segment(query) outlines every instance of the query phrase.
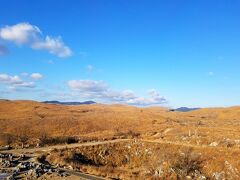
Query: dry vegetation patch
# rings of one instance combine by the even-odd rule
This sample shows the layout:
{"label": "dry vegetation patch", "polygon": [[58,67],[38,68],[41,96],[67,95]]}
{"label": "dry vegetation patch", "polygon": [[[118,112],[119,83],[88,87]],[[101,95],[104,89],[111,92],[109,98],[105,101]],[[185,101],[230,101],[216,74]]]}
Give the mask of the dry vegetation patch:
{"label": "dry vegetation patch", "polygon": [[114,178],[131,179],[142,177],[152,179],[184,179],[188,178],[197,179],[240,179],[239,175],[240,167],[240,156],[239,152],[240,146],[240,107],[202,109],[189,112],[174,112],[159,107],[141,108],[119,105],[104,105],[98,104],[90,105],[72,106],[45,104],[32,101],[4,101],[0,103],[0,145],[23,146],[49,145],[67,143],[108,140],[109,139],[132,138],[143,140],[129,143],[122,143],[78,148],[53,151],[46,157],[49,162],[63,166],[70,166],[74,168],[104,176],[109,176]]}
{"label": "dry vegetation patch", "polygon": [[240,166],[239,162],[235,161],[235,157],[240,157],[240,150],[229,151],[229,149],[208,147],[196,148],[178,145],[153,143],[138,141],[131,141],[129,142],[124,142],[105,145],[88,146],[70,149],[56,150],[53,151],[46,156],[46,160],[52,164],[67,168],[71,168],[107,177],[123,179],[204,179],[216,179],[220,176],[226,179],[236,179],[240,177]]}
{"label": "dry vegetation patch", "polygon": [[225,147],[240,147],[240,107],[209,109],[202,109],[186,113],[167,111],[169,110],[159,107],[145,108],[141,108],[119,105],[103,105],[99,104],[91,105],[69,106],[61,105],[45,104],[32,101],[4,101],[0,103],[0,144],[4,145],[16,143],[20,144],[24,143],[36,145],[42,137],[46,136],[50,139],[64,138],[79,137],[83,139],[94,139],[99,140],[115,138],[134,138],[138,137],[152,139],[161,139],[166,141],[181,142],[198,145],[213,145]]}

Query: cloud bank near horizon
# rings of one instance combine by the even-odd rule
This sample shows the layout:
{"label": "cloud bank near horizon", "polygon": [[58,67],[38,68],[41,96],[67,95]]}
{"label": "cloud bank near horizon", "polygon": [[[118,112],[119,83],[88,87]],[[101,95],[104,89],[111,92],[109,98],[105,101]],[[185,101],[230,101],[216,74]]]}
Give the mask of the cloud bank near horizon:
{"label": "cloud bank near horizon", "polygon": [[30,73],[24,72],[19,75],[13,75],[2,73],[0,73],[0,86],[4,87],[3,91],[5,95],[10,94],[15,95],[13,94],[18,92],[27,93],[35,93],[35,95],[42,98],[42,100],[79,101],[89,100],[93,100],[100,103],[107,103],[114,104],[112,103],[125,104],[139,106],[162,105],[167,103],[166,98],[162,96],[158,93],[156,89],[150,89],[146,91],[146,96],[138,96],[134,91],[130,90],[125,90],[121,91],[117,90],[113,90],[107,83],[103,81],[89,80],[84,79],[76,80],[69,80],[66,84],[60,85],[59,83],[58,87],[53,88],[44,86],[41,86],[41,82],[39,85],[39,80],[43,79],[44,76],[40,73]]}
{"label": "cloud bank near horizon", "polygon": [[135,92],[131,90],[127,90],[121,91],[112,90],[104,81],[84,80],[71,80],[67,82],[70,89],[82,97],[87,99],[88,98],[94,99],[106,102],[115,103],[120,103],[132,105],[146,106],[153,105],[158,105],[167,103],[167,101],[165,97],[161,96],[160,95],[155,89],[151,89],[147,91],[147,97],[145,97],[137,96]]}

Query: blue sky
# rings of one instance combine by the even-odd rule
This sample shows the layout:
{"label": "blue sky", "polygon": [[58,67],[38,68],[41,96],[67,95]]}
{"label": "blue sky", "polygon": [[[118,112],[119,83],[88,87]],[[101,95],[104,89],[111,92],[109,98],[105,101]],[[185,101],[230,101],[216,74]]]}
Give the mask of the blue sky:
{"label": "blue sky", "polygon": [[204,0],[174,0],[170,1],[146,0],[72,0],[32,1],[2,0],[0,8],[0,98],[18,99],[49,100],[75,101],[92,100],[104,103],[120,103],[134,105],[158,105],[172,107],[184,106],[197,107],[230,106],[240,104],[240,74],[239,70],[240,64],[240,10],[240,2],[236,0],[214,0],[210,1]]}

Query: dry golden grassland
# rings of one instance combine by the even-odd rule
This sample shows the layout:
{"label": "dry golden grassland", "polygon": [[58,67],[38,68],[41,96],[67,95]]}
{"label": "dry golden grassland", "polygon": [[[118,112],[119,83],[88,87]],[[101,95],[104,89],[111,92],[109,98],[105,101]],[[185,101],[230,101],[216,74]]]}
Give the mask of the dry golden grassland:
{"label": "dry golden grassland", "polygon": [[188,178],[227,179],[240,179],[240,107],[202,109],[189,112],[172,112],[167,109],[158,107],[140,108],[122,105],[104,105],[100,104],[90,105],[71,106],[44,104],[32,101],[2,101],[0,104],[0,130],[1,144],[15,146],[22,144],[27,145],[35,145],[39,143],[43,145],[80,141],[111,139],[116,138],[131,138],[138,139],[134,141],[101,146],[85,147],[61,150],[52,152],[46,156],[46,160],[54,164],[58,163],[62,166],[68,166],[92,173],[100,175],[118,178],[130,179],[142,177],[147,178],[184,179]]}
{"label": "dry golden grassland", "polygon": [[25,135],[28,142],[34,138],[35,140],[46,137],[74,137],[97,138],[101,139],[121,136],[134,135],[140,135],[141,138],[153,139],[200,145],[208,145],[212,143],[212,145],[231,147],[239,147],[240,143],[240,107],[209,109],[202,109],[186,113],[178,112],[169,112],[167,109],[155,107],[147,108],[141,108],[119,105],[102,105],[100,104],[92,105],[70,106],[45,104],[32,101],[4,101],[0,103],[0,130],[1,136],[11,135],[23,139]]}
{"label": "dry golden grassland", "polygon": [[46,155],[45,158],[49,163],[63,167],[82,171],[104,177],[120,179],[202,179],[240,179],[240,162],[235,158],[240,157],[240,149],[231,149],[220,147],[204,147],[198,146],[194,147],[167,143],[152,143],[143,141],[133,140],[128,142],[124,142],[105,145],[90,146],[69,149],[55,150]]}

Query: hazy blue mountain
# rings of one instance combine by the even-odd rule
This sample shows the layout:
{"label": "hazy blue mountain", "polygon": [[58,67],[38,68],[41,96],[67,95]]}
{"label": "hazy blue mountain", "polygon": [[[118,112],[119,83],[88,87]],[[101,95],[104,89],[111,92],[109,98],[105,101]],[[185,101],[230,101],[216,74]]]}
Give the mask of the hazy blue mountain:
{"label": "hazy blue mountain", "polygon": [[185,107],[182,107],[174,109],[170,110],[172,111],[176,111],[183,112],[187,112],[200,109],[201,108],[191,108]]}
{"label": "hazy blue mountain", "polygon": [[68,105],[79,105],[90,104],[94,104],[97,102],[91,101],[77,102],[67,102],[53,101],[43,101],[43,103],[51,104],[55,104]]}

